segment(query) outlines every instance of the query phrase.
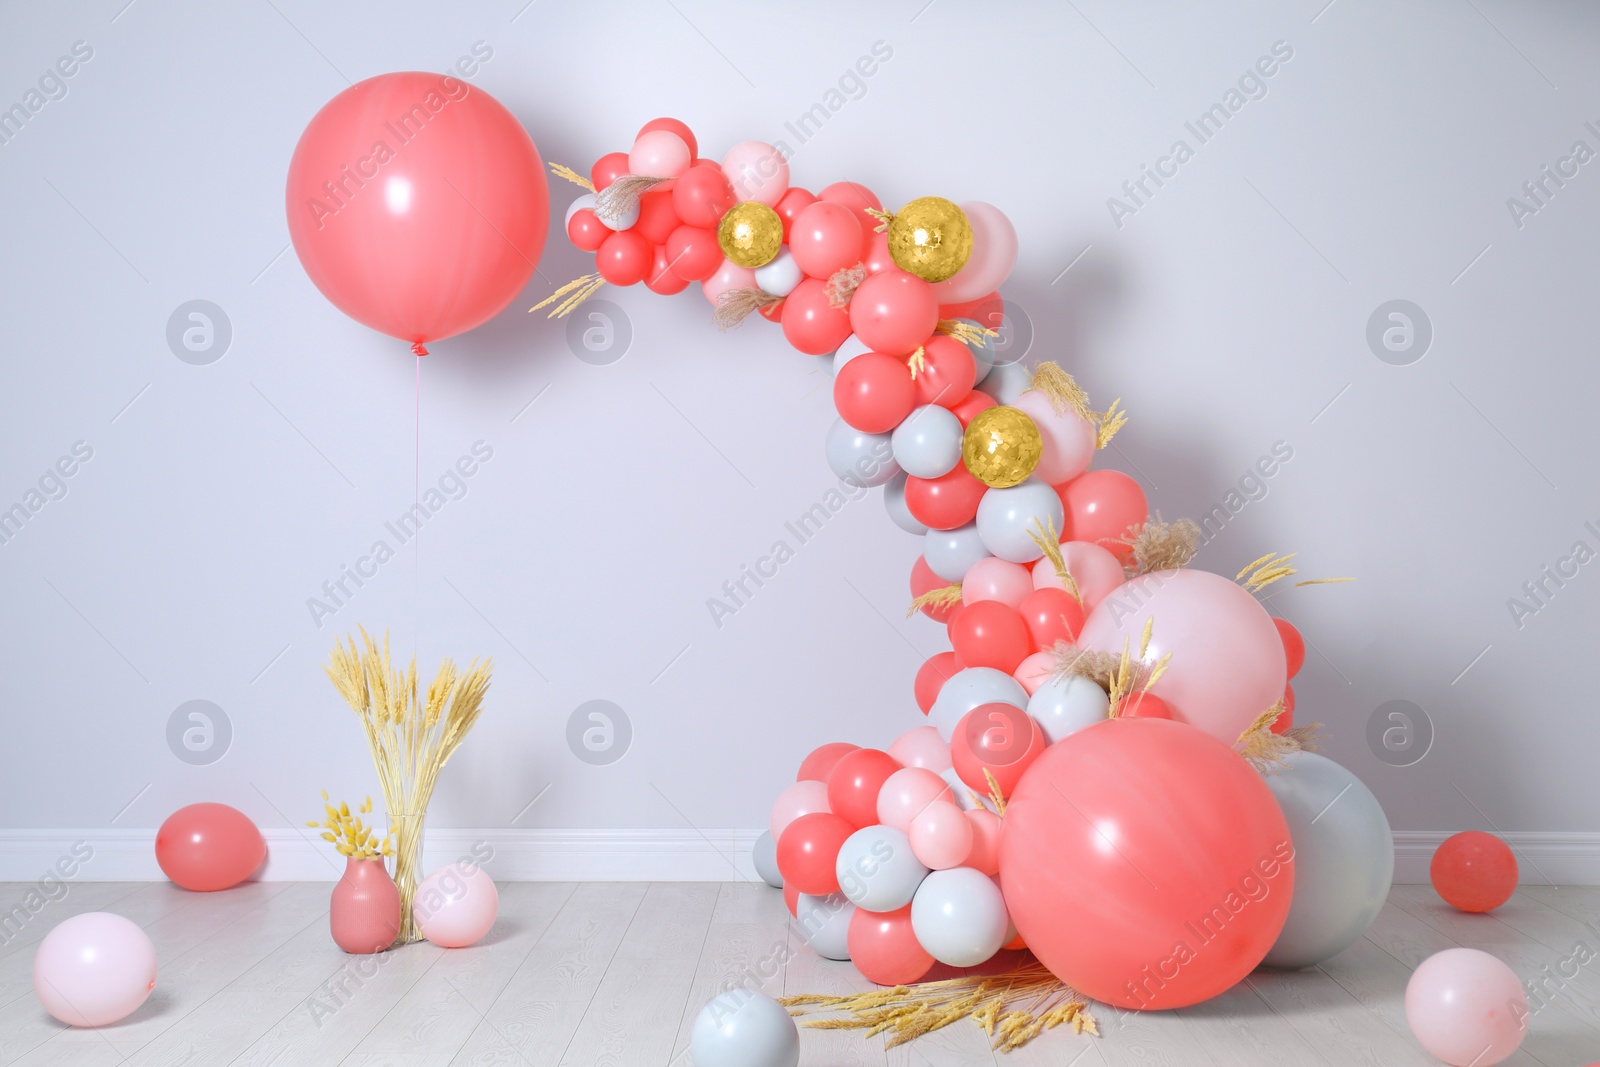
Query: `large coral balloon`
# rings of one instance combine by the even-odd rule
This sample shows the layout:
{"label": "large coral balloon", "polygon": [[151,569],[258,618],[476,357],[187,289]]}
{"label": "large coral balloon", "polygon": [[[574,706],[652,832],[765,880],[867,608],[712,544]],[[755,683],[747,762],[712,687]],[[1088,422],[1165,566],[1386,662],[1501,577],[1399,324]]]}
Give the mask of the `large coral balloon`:
{"label": "large coral balloon", "polygon": [[162,870],[173,882],[186,889],[205,892],[227,889],[247,880],[266,859],[266,846],[261,833],[249,817],[228,805],[206,802],[185,806],[169,816],[158,830],[155,841],[156,858]]}
{"label": "large coral balloon", "polygon": [[1000,877],[1009,914],[1029,947],[1059,979],[1095,1000],[1129,1009],[1169,1009],[1197,1003],[1232,987],[1262,961],[1285,923],[1294,889],[1293,845],[1285,819],[1260,775],[1229,747],[1180,722],[1119,717],[1079,730],[1049,748],[1028,768],[1007,806],[1001,829]]}

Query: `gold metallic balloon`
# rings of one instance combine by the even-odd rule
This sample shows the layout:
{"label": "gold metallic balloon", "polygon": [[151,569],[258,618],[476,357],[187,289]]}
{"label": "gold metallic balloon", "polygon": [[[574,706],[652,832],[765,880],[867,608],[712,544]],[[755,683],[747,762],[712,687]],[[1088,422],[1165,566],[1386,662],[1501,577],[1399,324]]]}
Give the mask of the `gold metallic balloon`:
{"label": "gold metallic balloon", "polygon": [[773,208],[757,201],[744,201],[733,206],[722,218],[717,229],[718,243],[728,260],[741,267],[754,268],[766,265],[776,258],[781,246],[783,233],[782,221]]}
{"label": "gold metallic balloon", "polygon": [[890,256],[901,269],[931,283],[943,281],[955,275],[969,260],[973,245],[972,229],[964,211],[954,203],[941,197],[923,197],[909,203],[893,216],[887,231]]}
{"label": "gold metallic balloon", "polygon": [[1034,470],[1042,454],[1042,438],[1034,421],[1024,411],[1008,406],[995,406],[979,412],[968,425],[963,438],[963,461],[969,472],[989,487],[1004,488],[1021,484]]}

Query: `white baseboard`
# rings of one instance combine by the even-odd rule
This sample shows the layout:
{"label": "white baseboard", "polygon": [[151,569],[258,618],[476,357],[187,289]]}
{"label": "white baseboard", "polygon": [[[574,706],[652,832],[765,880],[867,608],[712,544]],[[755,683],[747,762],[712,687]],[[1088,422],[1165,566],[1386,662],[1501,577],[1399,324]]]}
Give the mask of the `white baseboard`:
{"label": "white baseboard", "polygon": [[[485,842],[494,855],[484,866],[495,878],[506,881],[749,881],[757,879],[749,855],[760,830],[712,830],[701,833],[677,830],[438,829],[426,833],[425,868],[472,856],[474,847]],[[0,830],[0,881],[36,881],[81,842],[93,850],[92,858],[77,865],[74,879],[102,881],[160,880],[163,876],[153,857],[154,830]],[[1600,832],[1520,832],[1503,835],[1517,854],[1523,882],[1600,886]],[[263,880],[333,880],[343,868],[338,856],[311,831],[264,829],[269,858],[258,876]],[[1431,856],[1448,831],[1396,831],[1396,883],[1426,884]]]}

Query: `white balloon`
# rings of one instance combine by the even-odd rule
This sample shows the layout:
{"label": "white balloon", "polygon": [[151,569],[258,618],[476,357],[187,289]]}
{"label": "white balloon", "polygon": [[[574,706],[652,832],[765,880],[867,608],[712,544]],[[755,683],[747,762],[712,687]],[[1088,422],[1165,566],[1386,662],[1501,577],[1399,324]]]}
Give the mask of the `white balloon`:
{"label": "white balloon", "polygon": [[796,288],[803,279],[803,274],[787,248],[783,248],[773,260],[761,267],[755,268],[754,273],[755,282],[760,289],[776,296],[786,297]]}
{"label": "white balloon", "polygon": [[905,489],[907,475],[902,471],[884,485],[884,503],[889,515],[896,526],[909,533],[917,535],[926,535],[928,528],[916,520],[911,514],[905,503]]}
{"label": "white balloon", "polygon": [[959,418],[947,408],[937,405],[925,405],[915,408],[891,433],[895,461],[909,474],[921,478],[936,478],[948,473],[961,461],[964,431]]}
{"label": "white balloon", "polygon": [[1064,506],[1055,489],[1046,483],[1031,478],[1015,486],[987,489],[980,500],[975,523],[982,543],[989,553],[1015,563],[1029,563],[1042,557],[1042,551],[1029,534],[1037,528],[1054,528],[1058,535],[1063,532]]}
{"label": "white balloon", "polygon": [[833,355],[833,374],[836,376],[846,363],[857,356],[873,350],[852,333],[840,345]]}
{"label": "white balloon", "polygon": [[986,378],[984,390],[996,399],[998,403],[1006,405],[1013,404],[1021,394],[1029,388],[1031,375],[1027,368],[1017,361],[1009,363],[995,363]]}
{"label": "white balloon", "polygon": [[1012,676],[995,668],[973,667],[956,672],[942,685],[928,714],[929,722],[939,730],[941,738],[948,742],[960,721],[968,712],[981,705],[998,702],[1008,703],[1020,709],[1027,709],[1030,699],[1024,687]]}
{"label": "white balloon", "polygon": [[575,198],[566,210],[563,229],[570,224],[571,219],[577,211],[586,208],[592,211],[596,204],[596,196],[592,193],[586,193]]}
{"label": "white balloon", "polygon": [[690,1050],[695,1067],[797,1067],[800,1053],[798,1029],[788,1011],[771,998],[746,988],[737,988],[723,993],[712,999],[697,1016],[691,1032]]}
{"label": "white balloon", "polygon": [[776,862],[776,845],[770,830],[764,830],[755,842],[752,852],[752,862],[758,874],[766,884],[774,888],[783,889],[783,881]]}
{"label": "white balloon", "polygon": [[852,486],[875,487],[890,481],[901,470],[892,458],[892,445],[890,434],[871,434],[856,430],[838,418],[828,431],[825,442],[825,454],[830,468],[839,479]]}
{"label": "white balloon", "polygon": [[1109,699],[1106,691],[1093,681],[1077,675],[1052,677],[1036,690],[1027,703],[1027,712],[1039,725],[1048,743],[1053,744],[1072,733],[1109,718]]}
{"label": "white balloon", "polygon": [[977,966],[990,958],[1006,944],[1009,920],[1000,888],[990,877],[973,868],[959,867],[930,873],[919,887],[911,906],[911,921],[914,934],[924,950],[940,962],[957,967]]}
{"label": "white balloon", "polygon": [[949,582],[960,582],[974,563],[990,554],[984,545],[976,523],[972,522],[951,530],[928,530],[924,542],[924,556],[931,570],[939,577]]}
{"label": "white balloon", "polygon": [[825,958],[840,961],[849,959],[847,934],[850,920],[857,907],[841,894],[830,894],[826,896],[815,896],[803,893],[798,896],[796,911],[796,922],[802,937],[812,949]]}
{"label": "white balloon", "polygon": [[841,846],[836,863],[836,872],[842,893],[854,904],[871,912],[891,912],[911,903],[917,888],[929,871],[913,854],[907,833],[889,826],[875,825],[856,831]]}

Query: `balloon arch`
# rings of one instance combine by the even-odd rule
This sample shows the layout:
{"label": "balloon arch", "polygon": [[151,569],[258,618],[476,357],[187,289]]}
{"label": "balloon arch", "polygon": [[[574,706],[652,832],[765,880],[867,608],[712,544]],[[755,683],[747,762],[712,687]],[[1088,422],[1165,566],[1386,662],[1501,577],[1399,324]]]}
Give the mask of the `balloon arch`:
{"label": "balloon arch", "polygon": [[[1190,567],[1200,536],[1192,522],[1152,519],[1144,493],[1125,473],[1090,466],[1127,419],[1116,402],[1103,410],[1055,363],[1025,369],[996,359],[1005,305],[998,291],[1016,262],[1017,234],[1001,209],[922,196],[893,211],[860,182],[838,181],[814,193],[791,183],[788,162],[773,146],[750,140],[708,159],[685,123],[662,117],[582,174],[560,165],[550,169],[583,189],[564,213],[567,238],[596,257],[595,271],[562,286],[537,307],[565,316],[606,283],[673,295],[697,282],[722,329],[761,315],[800,353],[832,360],[837,420],[826,434],[825,457],[838,478],[882,489],[889,517],[922,544],[909,578],[913,609],[946,626],[952,647],[921,666],[912,685],[923,719],[882,752],[836,741],[813,750],[778,795],[754,862],[784,893],[809,946],[893,990],[858,998],[799,998],[792,1011],[846,1011],[860,1027],[925,1032],[929,1003],[977,1018],[1008,1048],[1058,1023],[1093,1029],[1085,998],[1128,1009],[1183,1007],[1224,992],[1260,963],[1306,967],[1349,947],[1378,913],[1392,876],[1392,845],[1381,809],[1350,772],[1306,751],[1314,728],[1295,728],[1293,678],[1305,655],[1299,634],[1264,609],[1255,594],[1295,572],[1288,556],[1265,555],[1232,579]],[[314,118],[293,155],[286,197],[293,243],[312,280],[343,311],[425,354],[427,343],[475,327],[504,308],[529,281],[544,240],[550,198],[539,154],[518,121],[489,95],[445,75],[410,73],[373,77],[340,94]],[[1010,982],[913,987],[935,964],[974,968],[1021,949]],[[1327,797],[1356,791],[1335,829],[1310,829]]]}

